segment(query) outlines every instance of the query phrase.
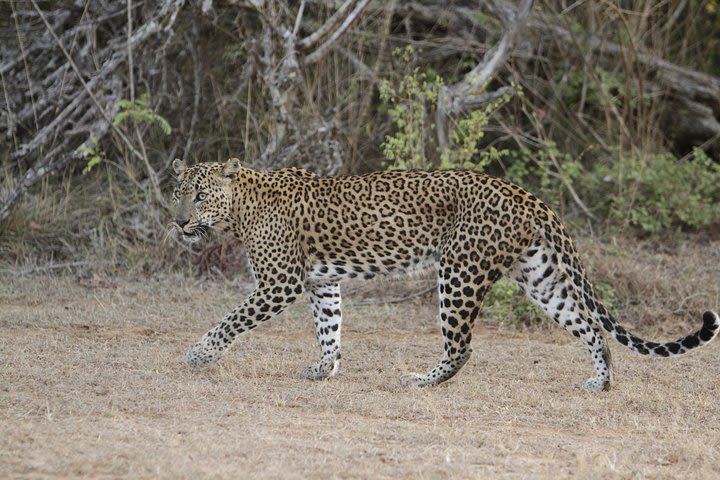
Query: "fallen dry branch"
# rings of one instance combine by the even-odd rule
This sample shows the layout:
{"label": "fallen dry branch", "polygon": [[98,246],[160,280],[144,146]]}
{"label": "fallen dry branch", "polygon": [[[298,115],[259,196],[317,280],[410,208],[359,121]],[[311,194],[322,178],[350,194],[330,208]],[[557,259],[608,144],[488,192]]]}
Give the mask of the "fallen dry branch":
{"label": "fallen dry branch", "polygon": [[[530,17],[528,24],[538,42],[548,52],[554,50],[556,45],[565,45],[569,53],[575,56],[578,62],[596,62],[611,71],[620,59],[624,59],[626,64],[643,71],[640,81],[632,76],[633,72],[625,72],[648,97],[663,97],[663,108],[665,112],[662,125],[666,138],[671,139],[681,151],[690,146],[711,143],[720,138],[720,78],[667,60],[640,48],[630,49],[609,39],[590,32],[575,33],[558,24],[556,18],[543,14]],[[598,67],[587,65],[590,69]]]}
{"label": "fallen dry branch", "polygon": [[[165,41],[172,36],[176,18],[184,0],[169,0],[161,2],[127,39],[123,34],[123,16],[128,12],[124,6],[108,15],[103,6],[90,2],[80,14],[71,7],[55,9],[51,12],[43,11],[35,1],[31,0],[32,9],[16,11],[15,17],[39,20],[45,26],[44,31],[23,38],[29,44],[23,47],[21,56],[6,55],[8,48],[4,48],[1,65],[6,114],[0,121],[0,129],[5,130],[7,138],[27,138],[17,146],[11,156],[22,171],[14,172],[18,179],[5,185],[14,185],[14,190],[3,193],[0,203],[0,222],[7,218],[13,206],[32,185],[46,175],[57,172],[74,160],[85,158],[88,150],[96,147],[99,141],[112,131],[138,160],[144,157],[121,128],[112,124],[119,100],[125,97],[125,86],[118,71],[128,63],[128,55],[159,36]],[[119,34],[99,46],[94,33],[101,28]],[[27,135],[33,124],[35,132]],[[41,50],[44,55],[32,55]],[[28,79],[43,79],[34,82]]]}
{"label": "fallen dry branch", "polygon": [[[329,35],[330,31],[335,28],[337,24],[342,22],[344,17],[349,17],[361,0],[346,0],[330,18],[319,28],[311,34],[300,40],[297,43],[298,48],[304,51],[308,51],[324,38]],[[300,24],[299,20],[302,14],[299,14],[296,23],[296,27]],[[304,9],[304,3],[303,1],[300,11]],[[295,28],[294,32],[296,35],[299,29]]]}

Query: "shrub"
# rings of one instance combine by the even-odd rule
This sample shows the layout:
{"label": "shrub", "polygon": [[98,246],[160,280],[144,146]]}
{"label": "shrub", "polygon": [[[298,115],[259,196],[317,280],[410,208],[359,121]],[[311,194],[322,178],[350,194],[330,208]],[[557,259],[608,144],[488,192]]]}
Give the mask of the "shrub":
{"label": "shrub", "polygon": [[418,66],[407,72],[407,65],[411,63],[414,53],[413,48],[408,46],[404,50],[398,49],[394,50],[393,71],[407,73],[397,75],[392,79],[385,79],[380,86],[380,99],[396,130],[393,134],[387,135],[382,145],[383,152],[388,162],[386,166],[391,169],[426,168],[430,167],[449,168],[470,168],[482,170],[491,162],[508,154],[509,150],[499,150],[492,147],[481,151],[479,144],[492,115],[509,100],[509,96],[505,96],[487,105],[455,118],[451,123],[450,140],[452,145],[442,152],[437,144],[433,133],[435,126],[431,119],[437,105],[438,95],[445,81],[432,69],[421,70]]}
{"label": "shrub", "polygon": [[616,180],[617,190],[612,198],[610,215],[616,219],[640,228],[643,232],[654,233],[671,228],[701,228],[720,222],[720,164],[713,162],[702,149],[696,148],[693,152],[693,158],[680,160],[669,154],[659,154],[647,159],[635,158],[619,161],[609,169],[600,169],[595,175],[604,175],[608,178]]}

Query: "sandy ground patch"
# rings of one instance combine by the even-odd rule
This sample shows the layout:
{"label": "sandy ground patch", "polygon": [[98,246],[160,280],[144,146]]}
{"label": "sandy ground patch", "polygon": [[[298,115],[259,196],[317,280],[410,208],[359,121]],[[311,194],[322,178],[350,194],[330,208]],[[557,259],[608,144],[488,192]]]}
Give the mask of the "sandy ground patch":
{"label": "sandy ground patch", "polygon": [[594,395],[581,392],[576,386],[592,373],[591,361],[579,341],[552,327],[526,331],[481,324],[476,327],[473,358],[456,378],[435,388],[401,390],[399,375],[432,367],[442,350],[431,301],[419,299],[395,305],[353,305],[353,298],[345,298],[342,372],[330,381],[310,382],[293,376],[299,368],[318,359],[307,303],[300,302],[279,318],[241,338],[220,363],[204,371],[191,371],[182,362],[186,349],[246,293],[250,286],[225,283],[196,283],[178,276],[154,280],[112,280],[109,288],[86,288],[70,277],[3,278],[0,282],[0,477],[7,478],[439,478],[720,478],[720,421],[717,384],[720,377],[720,341],[679,359],[648,359],[625,351],[619,344],[611,342],[617,383],[612,391]]}

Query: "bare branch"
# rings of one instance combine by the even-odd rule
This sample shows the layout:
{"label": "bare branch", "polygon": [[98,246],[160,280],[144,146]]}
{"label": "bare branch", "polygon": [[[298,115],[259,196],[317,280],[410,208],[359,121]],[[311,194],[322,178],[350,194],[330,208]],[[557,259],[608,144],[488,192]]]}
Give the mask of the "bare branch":
{"label": "bare branch", "polygon": [[75,72],[84,89],[104,119],[111,127],[115,132],[123,141],[132,153],[139,159],[143,159],[142,155],[132,144],[124,133],[114,125],[112,120],[89,88],[77,66],[55,33],[43,12],[39,8],[35,0],[31,0],[31,2],[43,21],[46,27],[60,48]]}
{"label": "bare branch", "polygon": [[303,15],[306,2],[306,0],[301,0],[301,2],[297,15],[295,23],[292,34],[293,36],[297,36],[297,35],[299,31]]}
{"label": "bare branch", "polygon": [[274,11],[270,10],[271,19],[262,18],[263,30],[261,39],[263,50],[262,61],[264,65],[264,78],[269,89],[272,103],[278,114],[275,123],[275,128],[270,142],[258,161],[260,166],[268,166],[270,162],[270,157],[274,155],[276,151],[284,140],[288,125],[290,123],[288,87],[289,78],[282,78],[279,74],[279,70],[273,42],[272,32],[273,28],[270,22],[274,20]]}
{"label": "bare branch", "polygon": [[340,38],[347,30],[351,25],[359,19],[362,13],[369,4],[371,0],[360,0],[359,3],[347,17],[343,23],[334,31],[324,43],[317,47],[317,49],[304,58],[304,65],[310,65],[321,59],[327,52]]}
{"label": "bare branch", "polygon": [[[324,38],[341,21],[343,17],[347,15],[356,5],[361,0],[346,0],[344,4],[317,30],[309,36],[304,38],[297,42],[298,48],[302,50],[308,50]],[[297,15],[300,16],[301,12]]]}
{"label": "bare branch", "polygon": [[[309,93],[298,58],[299,42],[311,46],[329,33],[329,39],[308,57],[313,61],[319,59],[349,27],[367,5],[370,0],[350,0],[344,4],[334,16],[335,20],[329,20],[316,34],[298,42],[296,36],[303,12],[302,5],[295,18],[292,30],[283,23],[289,19],[278,11],[274,2],[252,5],[257,9],[263,32],[258,43],[261,49],[262,73],[260,79],[267,87],[273,111],[271,137],[255,164],[262,169],[285,166],[297,166],[308,168],[328,174],[336,173],[344,163],[340,144],[334,137],[334,119],[325,119],[318,111],[308,111],[300,98]],[[352,6],[356,6],[350,13],[346,13]],[[333,30],[339,21],[343,23]]]}
{"label": "bare branch", "polygon": [[[85,154],[77,148],[83,145],[91,149],[112,130],[135,157],[145,160],[143,153],[138,151],[123,132],[111,123],[121,95],[123,81],[115,75],[119,66],[127,62],[132,77],[131,55],[138,46],[152,36],[161,32],[170,37],[176,17],[184,0],[170,0],[162,2],[152,16],[133,32],[129,23],[126,38],[119,41],[110,41],[96,51],[96,38],[89,33],[102,22],[109,22],[123,14],[129,15],[144,2],[128,2],[128,6],[109,14],[102,14],[104,8],[98,8],[101,15],[83,23],[90,2],[86,2],[79,24],[66,25],[72,17],[70,10],[43,11],[35,0],[31,0],[29,10],[17,12],[42,22],[43,33],[37,32],[24,38],[32,40],[20,54],[4,57],[6,47],[2,46],[3,56],[0,78],[3,82],[3,96],[8,114],[0,122],[7,126],[8,138],[15,138],[17,126],[32,123],[32,118],[37,117],[35,133],[20,144],[15,140],[15,150],[9,157],[18,161],[16,169],[27,169],[14,183],[14,189],[0,201],[0,222],[7,217],[12,207],[32,185],[47,175],[58,171]],[[17,91],[16,84],[26,62],[35,81],[24,90]],[[151,182],[158,199],[157,182]],[[85,69],[95,66],[90,76]],[[36,108],[34,113],[30,107],[32,102]],[[49,53],[41,55],[34,55],[40,51]],[[65,44],[72,44],[70,52]],[[102,64],[98,66],[97,59],[102,59]],[[12,105],[22,105],[18,110]]]}
{"label": "bare branch", "polygon": [[[391,27],[392,18],[396,8],[396,0],[389,0],[385,7],[385,16],[382,26],[379,31],[381,38],[375,62],[372,70],[353,55],[349,52],[345,53],[345,49],[341,48],[338,50],[348,56],[358,70],[366,76],[370,82],[370,86],[374,88],[378,80],[379,73],[387,45]],[[349,162],[345,166],[346,172],[353,163],[357,161],[357,151],[362,128],[365,126],[367,117],[369,113],[372,99],[371,95],[364,95],[360,101],[360,105],[358,109],[357,119],[350,138],[351,157]]]}
{"label": "bare branch", "polygon": [[[637,63],[657,72],[657,82],[680,96],[686,96],[689,90],[693,92],[693,97],[709,104],[716,113],[720,115],[720,78],[691,68],[673,63],[654,54],[640,50],[632,59]],[[624,46],[591,34],[587,40],[587,47],[604,58],[622,55]],[[573,33],[562,27],[533,18],[529,23],[532,28],[544,32],[549,32],[566,42],[574,42]]]}
{"label": "bare branch", "polygon": [[[47,165],[44,165],[36,169],[32,168],[27,171],[14,190],[4,201],[0,209],[0,222],[4,221],[9,215],[12,207],[16,201],[20,199],[25,192],[36,183],[47,175],[58,172],[73,160],[80,158],[84,155],[80,151],[74,150],[63,155],[56,161]],[[86,141],[86,146],[90,143]]]}
{"label": "bare branch", "polygon": [[14,2],[10,2],[12,12],[15,26],[18,44],[23,60],[26,77],[32,108],[36,129],[38,129],[39,122],[38,121],[35,99],[32,93],[33,87],[27,61],[27,57],[25,53],[24,40],[21,35],[18,21],[18,17],[15,10],[15,6]]}
{"label": "bare branch", "polygon": [[[480,92],[484,89],[488,82],[497,72],[506,60],[519,32],[525,24],[533,5],[533,0],[523,0],[522,5],[514,15],[506,12],[503,13],[502,17],[509,17],[505,24],[505,32],[499,43],[488,50],[485,54],[482,61],[465,76],[463,80],[453,85],[443,86],[439,91],[436,114],[436,131],[441,152],[449,147],[447,124],[449,116],[456,115],[465,110],[475,108],[484,103],[481,99],[488,101],[493,98],[500,98],[497,92],[481,96]],[[504,87],[503,94],[512,94],[513,90],[509,87]]]}

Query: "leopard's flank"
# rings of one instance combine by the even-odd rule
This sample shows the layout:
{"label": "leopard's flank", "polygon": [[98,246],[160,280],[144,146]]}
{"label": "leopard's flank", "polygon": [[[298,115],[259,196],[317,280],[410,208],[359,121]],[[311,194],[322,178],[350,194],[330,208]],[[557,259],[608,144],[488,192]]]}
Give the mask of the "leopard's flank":
{"label": "leopard's flank", "polygon": [[712,311],[705,312],[701,329],[673,342],[659,343],[643,340],[622,328],[602,304],[587,278],[573,243],[557,216],[539,199],[512,183],[471,171],[385,171],[362,176],[322,177],[295,168],[260,172],[242,166],[236,158],[223,163],[204,163],[187,167],[180,159],[172,163],[179,180],[173,196],[178,206],[174,224],[181,237],[190,243],[202,238],[211,228],[229,233],[245,244],[258,286],[251,294],[187,352],[187,364],[197,368],[214,364],[239,335],[276,316],[305,293],[309,297],[321,354],[319,363],[300,369],[302,378],[325,379],[338,373],[341,351],[342,314],[339,281],[355,277],[364,278],[431,267],[437,270],[440,326],[445,350],[437,365],[425,373],[411,373],[400,378],[403,385],[436,385],[454,376],[471,357],[472,330],[487,291],[502,275],[511,279],[560,326],[580,339],[590,352],[596,374],[580,386],[587,391],[608,390],[612,381],[610,354],[602,329],[626,347],[641,354],[667,357],[683,354],[712,340],[720,328],[720,318]]}

